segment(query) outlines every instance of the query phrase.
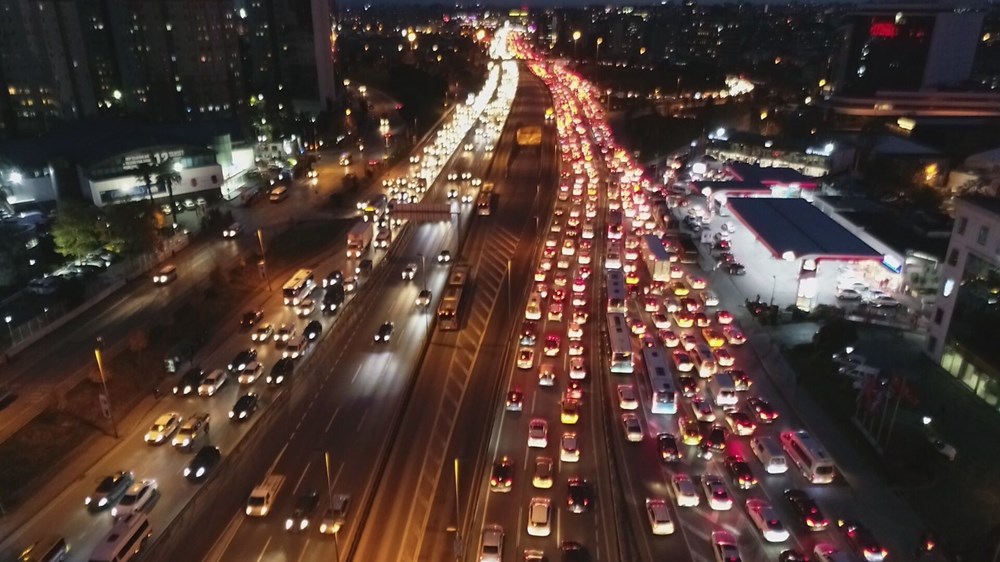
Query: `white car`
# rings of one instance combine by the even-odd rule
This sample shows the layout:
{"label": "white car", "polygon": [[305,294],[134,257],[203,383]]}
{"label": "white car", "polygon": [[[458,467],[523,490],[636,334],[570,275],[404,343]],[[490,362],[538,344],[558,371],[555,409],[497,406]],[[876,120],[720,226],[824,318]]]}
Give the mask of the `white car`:
{"label": "white car", "polygon": [[653,535],[669,535],[674,533],[675,529],[674,523],[670,517],[670,513],[667,500],[658,498],[646,498],[646,510],[651,529]]}
{"label": "white car", "polygon": [[584,380],[587,376],[587,369],[583,357],[570,357],[570,363],[569,378],[575,380]]}
{"label": "white car", "polygon": [[312,298],[308,298],[301,301],[299,305],[295,306],[295,311],[296,315],[302,318],[310,316],[315,310],[315,302]]}
{"label": "white car", "polygon": [[502,562],[503,554],[504,532],[501,525],[487,525],[482,532],[482,541],[479,559],[480,562]]}
{"label": "white car", "polygon": [[719,305],[719,300],[717,295],[711,290],[705,290],[702,294],[702,299],[706,307],[714,307]]}
{"label": "white car", "polygon": [[226,370],[221,369],[214,370],[206,377],[198,388],[198,394],[201,396],[213,396],[228,380],[228,374]]}
{"label": "white car", "polygon": [[418,295],[415,301],[415,305],[421,308],[425,308],[429,307],[431,301],[432,295],[431,290],[422,290]]}
{"label": "white car", "polygon": [[567,329],[567,338],[571,340],[580,340],[583,336],[583,331],[580,325],[575,322],[571,322]]}
{"label": "white car", "polygon": [[238,375],[238,381],[240,384],[249,385],[254,383],[260,376],[263,372],[263,365],[256,361],[250,361]]}
{"label": "white car", "polygon": [[621,384],[617,386],[617,393],[620,408],[624,410],[634,410],[638,409],[638,401],[636,395],[634,386],[629,384]]}
{"label": "white car", "polygon": [[748,499],[746,502],[746,508],[750,519],[758,529],[766,541],[771,542],[786,542],[789,538],[789,533],[778,518],[776,513],[772,507],[765,501],[758,499]]}
{"label": "white car", "polygon": [[132,485],[116,506],[112,507],[111,514],[113,518],[123,518],[132,513],[147,510],[150,506],[156,494],[158,485],[156,481],[151,479],[146,479]]}
{"label": "white car", "polygon": [[578,439],[576,433],[572,432],[565,432],[560,441],[560,460],[563,462],[578,462],[580,458],[580,455]]}
{"label": "white car", "polygon": [[626,438],[631,442],[641,442],[643,439],[643,432],[641,424],[638,417],[632,413],[627,413],[622,415],[621,419]]}
{"label": "white car", "polygon": [[702,487],[709,504],[712,510],[720,511],[731,510],[733,503],[732,499],[730,496],[721,477],[713,474],[706,474],[702,476]]}
{"label": "white car", "polygon": [[716,415],[711,404],[704,396],[698,395],[692,397],[690,402],[693,413],[696,419],[701,422],[710,423],[716,421]]}
{"label": "white car", "polygon": [[535,461],[535,467],[532,479],[532,484],[535,488],[544,489],[548,489],[552,487],[553,483],[553,462],[551,458],[539,456]]}
{"label": "white car", "polygon": [[716,531],[712,533],[713,552],[717,562],[738,562],[742,561],[735,538],[727,531]]}
{"label": "white car", "polygon": [[660,329],[670,329],[671,325],[670,321],[665,314],[661,313],[657,313],[653,315],[653,321],[655,328]]}
{"label": "white car", "polygon": [[406,266],[402,272],[402,280],[414,280],[417,269],[417,264],[411,263]]}
{"label": "white car", "polygon": [[555,374],[554,367],[549,363],[543,363],[539,368],[538,377],[540,387],[541,386],[554,386],[555,382]]}
{"label": "white car", "polygon": [[551,532],[551,501],[547,498],[540,498],[536,497],[531,499],[529,506],[528,513],[527,531],[530,536],[545,537],[549,536]]}
{"label": "white car", "polygon": [[543,448],[547,447],[547,423],[544,419],[536,418],[530,421],[528,435],[528,447],[535,448]]}
{"label": "white car", "polygon": [[177,430],[181,424],[182,418],[180,414],[175,412],[168,412],[157,418],[145,435],[144,439],[147,444],[158,445],[166,442]]}
{"label": "white car", "polygon": [[675,501],[678,507],[696,507],[700,505],[700,498],[697,493],[695,485],[687,474],[681,473],[675,473],[670,480],[670,487],[673,492]]}
{"label": "white car", "polygon": [[529,348],[522,348],[518,354],[517,363],[517,367],[521,369],[529,369],[533,366],[534,362],[534,351]]}
{"label": "white car", "polygon": [[585,351],[584,345],[578,341],[572,341],[569,345],[568,352],[569,356],[574,357],[578,357],[583,355]]}

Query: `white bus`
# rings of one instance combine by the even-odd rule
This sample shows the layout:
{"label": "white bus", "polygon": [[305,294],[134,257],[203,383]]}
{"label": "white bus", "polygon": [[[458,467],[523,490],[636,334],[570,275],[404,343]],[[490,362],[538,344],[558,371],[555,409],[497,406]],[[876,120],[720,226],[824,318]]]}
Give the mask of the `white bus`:
{"label": "white bus", "polygon": [[627,292],[623,273],[619,270],[615,270],[607,272],[606,277],[607,299],[607,313],[625,313],[627,304]]}
{"label": "white bus", "polygon": [[313,271],[308,269],[301,269],[295,273],[291,279],[283,286],[283,301],[286,306],[296,306],[300,304],[302,300],[312,293],[316,286]]}
{"label": "white bus", "polygon": [[94,550],[90,557],[90,562],[127,562],[138,557],[146,545],[153,533],[152,529],[145,515],[141,513],[131,513],[115,524]]}
{"label": "white bus", "polygon": [[654,347],[647,347],[643,349],[643,355],[647,376],[651,391],[651,413],[673,414],[677,413],[676,392],[673,381],[673,377],[668,367],[664,350],[658,346]]}
{"label": "white bus", "polygon": [[627,374],[633,372],[633,364],[632,345],[630,331],[625,319],[625,315],[621,313],[608,313],[607,318],[607,326],[610,350],[610,372],[615,373],[622,373]]}
{"label": "white bus", "polygon": [[789,457],[798,467],[805,478],[815,484],[827,484],[833,481],[835,474],[835,466],[832,458],[810,434],[803,430],[781,432],[780,437],[781,443]]}

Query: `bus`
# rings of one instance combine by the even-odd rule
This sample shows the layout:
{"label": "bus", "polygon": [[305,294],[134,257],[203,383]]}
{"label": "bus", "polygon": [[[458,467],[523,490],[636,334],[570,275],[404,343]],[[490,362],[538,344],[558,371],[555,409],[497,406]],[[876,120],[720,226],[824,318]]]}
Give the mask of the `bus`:
{"label": "bus", "polygon": [[615,209],[608,212],[607,231],[608,238],[614,240],[622,238],[624,230],[623,229],[623,219],[621,210]]}
{"label": "bus", "polygon": [[313,271],[308,269],[300,269],[283,287],[283,301],[286,306],[296,306],[300,304],[303,299],[310,295],[316,286]]}
{"label": "bus", "polygon": [[805,478],[815,484],[827,484],[833,481],[835,474],[835,468],[832,458],[810,434],[803,430],[789,431],[780,433],[780,441],[787,454],[798,467]]}
{"label": "bus", "polygon": [[672,375],[668,367],[665,352],[661,347],[656,346],[643,348],[643,355],[647,376],[651,391],[651,413],[673,414],[677,413],[676,394]]}
{"label": "bus", "polygon": [[492,214],[495,198],[493,182],[484,182],[479,193],[476,204],[477,214],[481,216],[487,216]]}
{"label": "bus", "polygon": [[125,562],[138,558],[152,536],[153,531],[146,516],[141,513],[131,513],[114,524],[111,529],[94,550],[89,559],[93,562]]}
{"label": "bus", "polygon": [[441,330],[446,331],[458,330],[460,326],[459,310],[461,305],[463,293],[470,270],[470,266],[462,264],[456,264],[452,268],[438,307],[438,324]]}
{"label": "bus", "polygon": [[607,303],[607,313],[625,313],[627,304],[627,290],[625,286],[624,275],[621,270],[609,270],[606,275]]}
{"label": "bus", "polygon": [[623,313],[607,313],[607,326],[610,350],[610,372],[628,374],[633,372],[633,358],[630,331]]}

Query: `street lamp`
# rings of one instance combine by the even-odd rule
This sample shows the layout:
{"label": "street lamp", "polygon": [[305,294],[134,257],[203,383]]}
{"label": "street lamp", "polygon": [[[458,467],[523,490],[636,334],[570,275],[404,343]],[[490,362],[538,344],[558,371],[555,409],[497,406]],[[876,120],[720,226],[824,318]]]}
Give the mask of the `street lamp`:
{"label": "street lamp", "polygon": [[12,346],[14,342],[14,335],[12,329],[12,323],[11,325],[13,319],[12,315],[8,314],[4,317],[10,336]]}
{"label": "street lamp", "polygon": [[110,394],[107,387],[102,355],[103,341],[101,337],[97,337],[94,349],[94,354],[103,390],[102,406],[105,410],[104,414],[108,417],[111,422],[114,436],[117,440],[119,436],[115,419],[112,411],[110,399]]}
{"label": "street lamp", "polygon": [[596,40],[596,49],[595,62],[599,64],[599,59],[600,47],[604,41],[603,37],[598,37]]}
{"label": "street lamp", "polygon": [[262,275],[263,275],[267,284],[268,291],[271,292],[272,290],[271,282],[268,274],[266,262],[265,251],[263,242],[261,229],[257,229],[257,237],[261,254],[261,259],[259,263]]}
{"label": "street lamp", "polygon": [[772,275],[772,288],[770,300],[770,305],[773,306],[774,302],[775,291],[776,285],[776,275]]}
{"label": "street lamp", "polygon": [[577,30],[572,33],[572,38],[574,42],[574,59],[578,59],[578,40],[582,37],[582,33],[578,30]]}

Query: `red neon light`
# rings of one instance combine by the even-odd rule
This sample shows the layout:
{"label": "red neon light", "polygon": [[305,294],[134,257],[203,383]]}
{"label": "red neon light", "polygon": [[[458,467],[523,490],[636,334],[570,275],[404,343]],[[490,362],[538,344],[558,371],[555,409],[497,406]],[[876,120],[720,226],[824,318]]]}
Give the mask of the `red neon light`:
{"label": "red neon light", "polygon": [[870,26],[869,33],[872,38],[893,38],[897,36],[899,32],[898,28],[894,23],[888,22],[873,22]]}

